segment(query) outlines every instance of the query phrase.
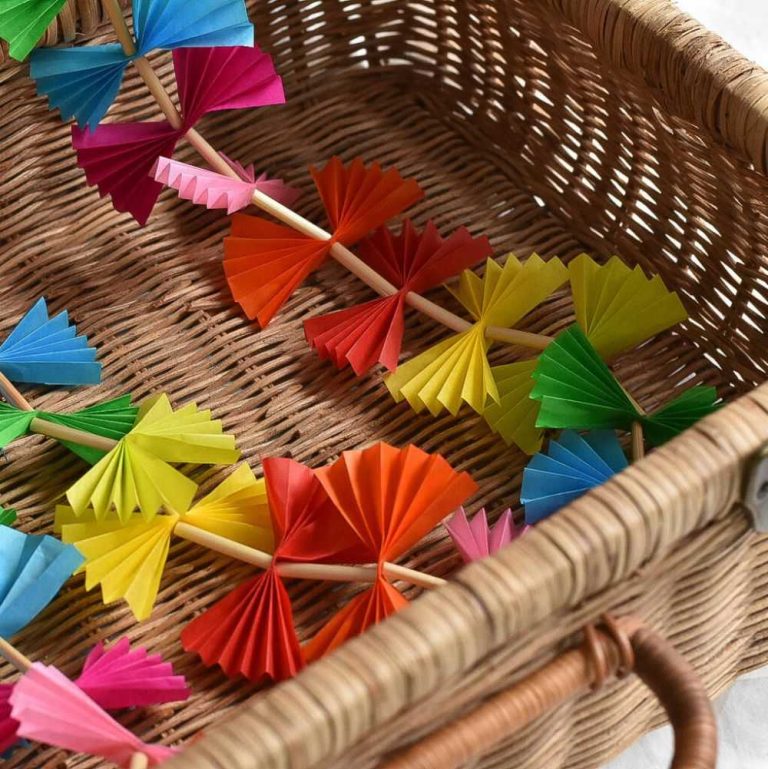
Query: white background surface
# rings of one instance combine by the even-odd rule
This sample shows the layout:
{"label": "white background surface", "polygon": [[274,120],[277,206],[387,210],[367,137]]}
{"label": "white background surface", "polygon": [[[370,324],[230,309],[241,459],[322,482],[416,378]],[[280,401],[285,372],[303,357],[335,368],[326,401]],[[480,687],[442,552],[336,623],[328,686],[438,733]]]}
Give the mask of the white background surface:
{"label": "white background surface", "polygon": [[[768,669],[763,669],[743,678],[734,685],[717,703],[720,743],[718,769],[768,769]],[[768,69],[768,0],[677,0],[679,6],[725,39],[745,55]],[[663,729],[647,736],[605,769],[667,769],[672,755],[672,739],[669,729]]]}

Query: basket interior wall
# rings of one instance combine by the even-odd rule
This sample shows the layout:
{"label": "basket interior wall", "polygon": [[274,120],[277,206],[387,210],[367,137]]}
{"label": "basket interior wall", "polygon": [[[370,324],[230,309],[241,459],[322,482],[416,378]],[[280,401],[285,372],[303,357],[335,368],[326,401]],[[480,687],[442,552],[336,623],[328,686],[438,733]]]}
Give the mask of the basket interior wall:
{"label": "basket interior wall", "polygon": [[[671,389],[698,381],[717,385],[724,396],[762,380],[767,359],[757,329],[766,319],[756,291],[766,286],[765,223],[759,219],[766,181],[696,129],[660,109],[643,83],[601,66],[585,41],[542,3],[364,2],[251,3],[260,43],[275,55],[290,97],[286,107],[213,118],[202,129],[218,149],[303,187],[299,210],[320,221],[321,212],[304,170],[335,153],[392,163],[424,185],[428,197],[412,211],[418,223],[431,216],[447,231],[461,225],[490,236],[498,256],[512,250],[569,258],[583,250],[602,255],[615,252],[656,272],[682,293],[692,317],[681,334],[667,334],[617,365],[622,380],[648,407],[669,399]],[[201,211],[166,194],[148,227],[141,230],[85,185],[70,148],[68,131],[35,95],[23,66],[0,68],[0,261],[3,332],[42,293],[56,310],[65,307],[101,350],[105,384],[89,391],[31,393],[34,403],[61,409],[81,407],[130,390],[138,397],[165,388],[176,403],[194,399],[220,416],[257,472],[262,456],[282,454],[316,465],[375,439],[442,451],[455,466],[470,470],[482,486],[476,500],[497,513],[509,504],[519,514],[517,492],[526,457],[490,434],[481,419],[463,411],[462,419],[415,417],[404,404],[394,406],[378,372],[359,380],[318,360],[303,341],[302,319],[369,298],[368,290],[331,264],[299,290],[273,324],[261,333],[233,305],[223,279],[219,257],[227,220],[216,212]],[[196,694],[188,705],[128,717],[127,723],[146,739],[187,740],[255,690],[229,681],[180,652],[178,631],[197,612],[223,596],[250,571],[190,546],[176,544],[173,548],[154,618],[137,627],[122,604],[108,608],[76,578],[44,615],[16,640],[26,653],[75,673],[85,651],[98,640],[126,633],[168,656],[190,678]],[[36,437],[13,444],[0,471],[0,501],[18,508],[26,531],[50,531],[54,502],[84,468],[61,448]],[[298,625],[307,638],[351,591],[298,583],[292,587]],[[441,575],[458,565],[442,532],[434,532],[408,561]],[[157,112],[135,75],[130,74],[113,119],[157,118]],[[529,317],[527,329],[554,332],[572,320],[570,301],[564,291]],[[406,345],[411,354],[446,335],[430,321],[411,316]],[[19,750],[7,766],[58,767],[64,755],[53,749]],[[158,58],[159,73],[171,85],[169,61]],[[498,349],[497,360],[511,360],[523,353]],[[96,762],[72,757],[68,767],[96,766]],[[204,473],[205,483],[219,481],[227,471]]]}

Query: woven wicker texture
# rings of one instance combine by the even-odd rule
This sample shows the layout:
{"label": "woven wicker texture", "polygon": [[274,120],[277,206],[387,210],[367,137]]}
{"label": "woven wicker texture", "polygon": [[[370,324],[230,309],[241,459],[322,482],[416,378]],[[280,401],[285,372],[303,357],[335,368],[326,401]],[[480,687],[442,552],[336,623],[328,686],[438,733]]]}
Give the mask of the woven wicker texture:
{"label": "woven wicker texture", "polygon": [[[728,82],[735,103],[751,103],[736,85],[754,69],[721,45],[682,79],[679,52],[653,24],[636,21],[674,12],[668,2],[482,2],[475,0],[251,2],[260,43],[275,56],[290,99],[285,107],[209,119],[201,129],[217,148],[304,188],[299,210],[315,220],[322,216],[304,169],[334,153],[380,160],[418,178],[428,193],[414,217],[489,235],[497,253],[621,256],[661,275],[684,299],[692,318],[677,334],[667,334],[617,363],[618,376],[650,408],[695,382],[714,384],[728,398],[749,392],[764,379],[768,358],[764,344],[768,181],[747,165],[750,143],[736,135],[733,110],[720,121],[717,83]],[[186,543],[174,546],[153,619],[137,627],[123,605],[105,608],[77,577],[39,620],[15,640],[24,653],[74,674],[93,642],[125,633],[167,656],[191,681],[195,694],[188,705],[128,716],[124,721],[145,739],[176,742],[207,733],[168,769],[252,769],[256,767],[374,767],[382,755],[429,731],[554,655],[598,611],[630,608],[674,640],[716,693],[744,670],[768,661],[768,544],[749,532],[748,518],[734,507],[747,457],[768,439],[768,389],[762,387],[548,522],[496,558],[461,572],[457,580],[298,677],[232,711],[255,690],[206,669],[179,648],[181,626],[251,572]],[[515,508],[525,456],[502,445],[472,413],[434,420],[392,402],[378,372],[360,380],[317,359],[304,342],[301,319],[370,297],[367,290],[332,264],[299,290],[270,328],[259,333],[229,299],[220,264],[224,218],[166,196],[144,231],[86,187],[71,150],[68,131],[35,95],[24,66],[0,67],[0,261],[3,331],[42,293],[56,310],[66,307],[102,352],[104,385],[71,393],[31,393],[32,402],[52,408],[85,405],[129,390],[140,396],[166,389],[177,404],[194,398],[222,418],[255,470],[264,455],[288,455],[316,466],[378,438],[440,451],[481,483],[476,503]],[[597,767],[659,720],[659,710],[637,683],[623,684],[560,709],[478,765],[557,769]],[[18,508],[27,531],[50,531],[54,502],[83,467],[59,447],[32,436],[11,446],[0,474],[0,501]],[[307,638],[353,590],[306,583],[292,588],[300,631]],[[442,531],[435,531],[407,562],[442,575],[456,571],[459,562]],[[112,118],[155,118],[159,113],[132,72]],[[568,293],[563,291],[529,318],[528,330],[552,333],[573,319]],[[54,769],[67,758],[61,751],[20,749],[6,766]],[[409,317],[408,352],[421,351],[444,335],[431,321]],[[676,22],[703,43],[712,38],[674,11]],[[173,82],[168,58],[157,58],[163,82]],[[99,762],[71,756],[67,767],[95,767]],[[523,353],[498,348],[499,362]],[[718,50],[730,69],[719,74]],[[706,113],[702,127],[688,121]]]}

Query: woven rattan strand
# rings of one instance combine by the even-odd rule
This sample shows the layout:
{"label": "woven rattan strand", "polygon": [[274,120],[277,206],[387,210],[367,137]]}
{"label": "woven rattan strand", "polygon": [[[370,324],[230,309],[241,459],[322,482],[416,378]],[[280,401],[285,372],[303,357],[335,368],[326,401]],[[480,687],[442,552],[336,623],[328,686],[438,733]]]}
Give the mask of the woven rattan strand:
{"label": "woven rattan strand", "polygon": [[[227,680],[180,651],[178,636],[182,625],[250,572],[189,545],[174,545],[154,618],[137,627],[122,604],[105,609],[78,577],[16,643],[27,654],[75,674],[86,650],[98,640],[124,633],[164,654],[189,678],[196,694],[189,704],[125,716],[124,722],[147,740],[184,741],[206,731],[169,769],[363,769],[505,687],[570,644],[576,631],[605,611],[632,612],[672,639],[716,694],[741,672],[768,661],[768,547],[735,504],[748,456],[768,440],[768,387],[754,389],[766,378],[767,182],[760,170],[766,132],[764,75],[663,1],[544,2],[460,0],[262,0],[250,4],[261,44],[275,55],[290,98],[286,107],[213,118],[201,127],[217,148],[304,188],[300,211],[319,220],[320,210],[304,168],[335,153],[381,160],[419,178],[428,195],[412,214],[450,229],[462,224],[489,235],[499,256],[510,249],[571,258],[584,249],[600,257],[615,253],[661,275],[684,298],[692,320],[617,363],[618,375],[647,408],[694,382],[715,384],[726,398],[744,397],[537,529],[503,554],[459,573],[456,580],[293,680],[249,700],[255,688]],[[367,290],[330,264],[297,292],[279,318],[263,333],[247,323],[228,296],[219,261],[226,218],[165,196],[148,228],[141,230],[86,187],[69,145],[69,129],[36,97],[23,64],[0,67],[0,324],[4,332],[41,293],[56,310],[66,307],[103,353],[104,385],[91,391],[29,393],[34,403],[53,408],[75,407],[130,390],[138,397],[163,388],[179,403],[194,398],[223,418],[255,470],[264,455],[288,454],[315,466],[378,438],[440,451],[481,483],[475,503],[516,509],[524,455],[503,446],[474,414],[434,420],[393,404],[377,372],[359,381],[319,360],[305,347],[301,319],[368,298]],[[598,766],[659,721],[659,709],[639,685],[623,682],[560,709],[493,751],[481,767],[580,769]],[[19,509],[26,531],[51,531],[52,505],[82,467],[61,448],[33,436],[11,446],[0,472],[0,500]],[[351,589],[299,584],[291,587],[301,634],[308,638]],[[435,531],[407,561],[442,576],[458,570],[458,559],[441,531]],[[98,767],[97,761],[40,748],[17,751],[7,768]],[[156,119],[157,111],[133,73],[109,119]],[[571,302],[564,292],[532,314],[525,328],[552,334],[572,320]],[[409,318],[408,353],[424,349],[444,334],[429,321]],[[159,59],[164,82],[173,80],[167,58]]]}

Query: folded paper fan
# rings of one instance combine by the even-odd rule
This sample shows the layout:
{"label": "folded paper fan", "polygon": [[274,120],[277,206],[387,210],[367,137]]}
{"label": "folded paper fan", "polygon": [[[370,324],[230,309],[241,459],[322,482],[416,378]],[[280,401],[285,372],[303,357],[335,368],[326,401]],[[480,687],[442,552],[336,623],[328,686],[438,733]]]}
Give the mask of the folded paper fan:
{"label": "folded paper fan", "polygon": [[163,187],[152,175],[160,157],[171,157],[178,141],[204,114],[225,109],[254,107],[283,102],[281,81],[274,69],[271,59],[258,48],[237,47],[226,49],[193,48],[174,52],[174,59],[184,124],[178,129],[166,122],[129,123],[101,125],[93,134],[73,126],[72,135],[79,165],[85,172],[88,183],[97,186],[102,196],[111,195],[116,210],[130,213],[141,224],[145,224]]}
{"label": "folded paper fan", "polygon": [[455,417],[464,401],[479,413],[483,413],[488,402],[499,403],[500,395],[487,358],[488,342],[485,332],[488,325],[508,327],[516,323],[567,280],[567,270],[558,258],[544,262],[535,253],[523,264],[510,254],[503,267],[492,260],[487,261],[485,274],[482,279],[470,271],[463,272],[457,289],[452,291],[477,321],[471,329],[448,338],[404,364],[386,378],[385,383],[396,401],[406,400],[417,413],[426,408],[435,417],[445,408]]}
{"label": "folded paper fan", "polygon": [[305,321],[305,333],[310,344],[317,349],[321,357],[331,359],[339,369],[349,363],[357,375],[361,375],[378,361],[391,371],[396,368],[402,344],[404,325],[405,296],[409,291],[424,292],[492,253],[487,237],[474,239],[464,227],[445,240],[430,220],[422,233],[417,232],[411,221],[406,219],[399,237],[384,226],[361,244],[361,258],[399,290],[396,294]]}
{"label": "folded paper fan", "polygon": [[224,269],[233,297],[250,319],[256,319],[263,328],[307,276],[321,265],[335,242],[351,245],[420,198],[424,193],[415,181],[403,179],[395,169],[384,171],[375,163],[367,168],[359,157],[346,167],[338,157],[334,157],[322,170],[310,169],[334,230],[333,236],[328,241],[311,238],[291,228],[241,214],[233,217],[231,236],[225,239]]}
{"label": "folded paper fan", "polygon": [[536,424],[540,406],[539,402],[531,399],[530,395],[535,383],[532,376],[537,364],[537,358],[494,367],[491,369],[496,385],[499,398],[498,402],[491,401],[487,404],[483,415],[490,428],[501,436],[508,445],[513,443],[526,453],[534,454],[541,448],[543,432]]}
{"label": "folded paper fan", "polygon": [[252,165],[244,177],[234,178],[162,157],[158,160],[152,174],[156,181],[176,190],[180,198],[204,205],[209,209],[225,209],[228,214],[232,214],[250,205],[254,192],[258,190],[280,203],[291,206],[298,194],[279,179],[268,179],[264,173],[256,179]]}
{"label": "folded paper fan", "polygon": [[527,531],[527,525],[517,530],[512,519],[512,514],[510,509],[505,510],[493,526],[489,527],[485,508],[481,508],[475,515],[471,521],[467,518],[466,512],[461,505],[454,515],[444,525],[465,563],[471,562],[482,559],[494,554]]}
{"label": "folded paper fan", "polygon": [[139,52],[145,54],[155,49],[168,49],[219,46],[253,46],[254,27],[249,21],[247,9],[243,0],[196,0],[191,4],[186,0],[133,0],[133,13]]}
{"label": "folded paper fan", "polygon": [[[303,657],[294,626],[290,600],[275,566],[244,583],[189,624],[181,634],[185,650],[197,653],[206,665],[219,665],[229,677],[242,676],[254,682],[267,678],[277,680],[292,676],[303,666]],[[308,468],[292,460],[267,458],[263,463],[270,510],[275,537],[274,564],[284,561],[330,562],[358,562],[363,559],[363,551],[354,532],[339,514],[313,472]]]}
{"label": "folded paper fan", "polygon": [[525,509],[526,524],[535,524],[593,488],[603,483],[627,466],[627,460],[614,432],[609,430],[596,430],[582,436],[573,431],[565,430],[558,439],[550,441],[547,452],[535,455],[524,470],[521,494],[521,501]]}
{"label": "folded paper fan", "polygon": [[183,701],[189,698],[190,692],[183,676],[174,675],[172,665],[163,661],[160,655],[150,655],[144,647],[131,649],[129,640],[124,638],[107,650],[102,642],[92,649],[86,660],[81,675],[74,683],[102,708],[109,710],[148,706]]}
{"label": "folded paper fan", "polygon": [[151,766],[159,765],[177,751],[161,746],[147,745],[115,721],[76,685],[55,668],[35,662],[15,685],[10,697],[13,718],[19,723],[18,732],[19,736],[71,751],[103,758],[127,769],[135,752],[146,755]]}
{"label": "folded paper fan", "polygon": [[5,0],[0,8],[0,38],[9,42],[9,54],[16,60],[23,61],[42,37],[48,27],[65,4],[66,0]]}
{"label": "folded paper fan", "polygon": [[17,518],[17,514],[15,510],[11,508],[5,508],[0,505],[0,526],[11,526],[15,522]]}
{"label": "folded paper fan", "polygon": [[10,696],[13,690],[13,686],[8,684],[0,684],[0,758],[7,758],[7,752],[17,744],[18,740],[18,733],[17,735],[18,723],[11,716]]}
{"label": "folded paper fan", "polygon": [[67,580],[84,560],[76,548],[61,543],[52,537],[27,535],[7,527],[0,527],[0,636],[5,637],[13,636],[33,620],[53,599]]}
{"label": "folded paper fan", "polygon": [[641,413],[592,346],[579,326],[575,325],[559,335],[542,354],[533,376],[536,382],[530,396],[542,402],[536,426],[545,428],[596,429],[615,429],[630,430],[634,421],[639,423],[651,445],[657,446],[691,426],[699,419],[719,408],[716,390],[710,387],[696,386],[683,393],[657,412],[650,414]]}
{"label": "folded paper fan", "polygon": [[45,299],[41,297],[26,314],[0,346],[0,371],[12,381],[18,383],[73,386],[80,385],[99,384],[101,376],[101,364],[96,362],[96,350],[89,346],[86,336],[78,336],[76,326],[70,323],[67,312],[63,311],[50,318]]}
{"label": "folded paper fan", "polygon": [[137,620],[144,620],[150,616],[156,600],[174,529],[179,521],[258,549],[271,551],[273,540],[263,481],[256,481],[248,465],[242,465],[208,495],[193,505],[187,513],[159,515],[149,522],[138,512],[125,522],[120,521],[113,510],[103,519],[97,519],[92,509],[77,517],[71,507],[57,506],[55,526],[64,541],[75,545],[85,558],[86,590],[101,586],[103,600],[106,604],[125,599]]}
{"label": "folded paper fan", "polygon": [[200,411],[191,403],[175,412],[165,394],[144,401],[141,406],[135,427],[102,459],[67,491],[67,499],[77,515],[82,515],[92,505],[97,520],[103,520],[113,506],[121,522],[127,522],[137,507],[149,522],[164,505],[177,512],[187,512],[198,486],[173,467],[171,463],[218,464],[233,464],[239,456],[233,436],[223,433],[221,422],[212,419],[209,411]]}
{"label": "folded paper fan", "polygon": [[592,345],[604,359],[610,359],[620,353],[636,346],[664,330],[686,319],[688,315],[677,294],[667,290],[659,275],[648,279],[638,265],[632,270],[614,255],[605,265],[599,265],[584,253],[569,263],[570,280],[577,320]]}
{"label": "folded paper fan", "polygon": [[[131,405],[130,396],[126,395],[70,414],[60,414],[34,410],[28,411],[18,409],[8,404],[0,402],[0,449],[30,430],[33,419],[38,418],[54,423],[116,440],[121,439],[134,425],[138,411],[137,407]],[[98,462],[104,455],[103,451],[69,441],[61,441],[66,447],[91,464]]]}

